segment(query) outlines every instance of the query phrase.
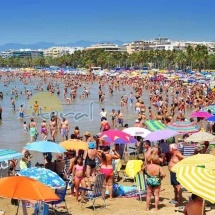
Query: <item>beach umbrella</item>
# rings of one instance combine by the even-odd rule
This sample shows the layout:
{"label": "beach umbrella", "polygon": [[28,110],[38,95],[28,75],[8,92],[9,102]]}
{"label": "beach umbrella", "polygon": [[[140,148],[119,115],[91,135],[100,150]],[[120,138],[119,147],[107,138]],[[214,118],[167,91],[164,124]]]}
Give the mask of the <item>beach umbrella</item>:
{"label": "beach umbrella", "polygon": [[[29,178],[21,176],[12,176],[8,177],[5,177],[0,179],[0,196],[6,198],[11,198],[15,199],[22,200],[23,214],[27,215],[26,205],[25,200],[42,201],[55,201],[59,200],[59,197],[55,194],[53,190],[40,182],[34,179]],[[18,208],[17,210],[17,215],[18,213]]]}
{"label": "beach umbrella", "polygon": [[167,129],[163,129],[165,130],[159,130],[151,132],[151,133],[144,138],[144,140],[148,140],[153,142],[158,141],[163,139],[165,140],[175,136],[179,134],[179,133],[173,130]]}
{"label": "beach umbrella", "polygon": [[122,131],[118,130],[112,130],[114,129],[103,132],[100,135],[99,133],[99,137],[109,143],[124,144],[131,143],[135,143],[138,141],[135,139],[130,135]]}
{"label": "beach umbrella", "polygon": [[211,117],[212,115],[210,113],[201,111],[196,111],[198,112],[194,112],[189,116],[194,117],[207,118]]}
{"label": "beach umbrella", "polygon": [[63,142],[60,143],[60,147],[61,145],[64,149],[69,150],[86,150],[88,147],[87,143],[78,139],[71,139],[67,140]]}
{"label": "beach umbrella", "polygon": [[36,141],[38,142],[33,142],[29,144],[27,144],[24,148],[30,151],[36,151],[44,153],[46,152],[59,153],[63,153],[67,151],[63,148],[63,147],[56,143],[49,141]]}
{"label": "beach umbrella", "polygon": [[185,142],[202,142],[206,141],[210,142],[215,141],[215,136],[207,132],[199,131],[200,132],[190,135],[187,139],[186,137]]}
{"label": "beach umbrella", "polygon": [[122,131],[132,136],[139,136],[144,138],[145,137],[149,134],[152,133],[147,129],[139,127],[130,127],[125,129]]}
{"label": "beach umbrella", "polygon": [[162,122],[155,120],[148,120],[146,121],[145,122],[145,123],[150,131],[162,130],[163,129],[166,127]]}
{"label": "beach umbrella", "polygon": [[52,171],[48,169],[35,167],[31,167],[33,168],[28,168],[20,170],[18,173],[18,175],[28,177],[28,178],[32,178],[39,181],[47,186],[52,188],[53,189],[65,187],[65,182],[59,175]]}
{"label": "beach umbrella", "polygon": [[194,122],[187,122],[181,121],[177,121],[172,123],[165,128],[169,129],[174,130],[181,134],[192,133],[198,132],[200,129],[200,127]]}
{"label": "beach umbrella", "polygon": [[14,151],[15,150],[5,149],[0,149],[0,162],[5,161],[11,160],[14,159],[18,159],[24,156],[22,155],[24,154]]}
{"label": "beach umbrella", "polygon": [[202,111],[208,112],[208,110],[211,110],[211,113],[214,114],[215,114],[215,105],[212,105],[202,108],[201,112]]}
{"label": "beach umbrella", "polygon": [[179,169],[176,174],[177,179],[184,188],[200,197],[212,203],[215,203],[215,173],[213,170],[197,167],[184,166],[184,167],[179,168]]}
{"label": "beach umbrella", "polygon": [[206,119],[208,120],[206,121],[215,122],[215,116],[212,116]]}
{"label": "beach umbrella", "polygon": [[193,167],[199,166],[203,166],[207,169],[215,169],[215,156],[211,154],[198,154],[186,158],[182,160],[176,164],[172,167],[171,171],[176,172],[177,172],[179,168],[188,166]]}
{"label": "beach umbrella", "polygon": [[137,175],[137,173],[141,171],[142,166],[143,162],[142,160],[129,160],[126,165],[126,167],[125,172],[128,177],[133,178]]}

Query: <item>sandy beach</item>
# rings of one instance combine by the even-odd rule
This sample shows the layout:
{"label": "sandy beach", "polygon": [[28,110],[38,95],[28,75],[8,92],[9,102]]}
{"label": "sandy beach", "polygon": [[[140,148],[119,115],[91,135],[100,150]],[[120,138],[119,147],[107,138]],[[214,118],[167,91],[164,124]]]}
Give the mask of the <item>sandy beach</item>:
{"label": "sandy beach", "polygon": [[[120,198],[120,197],[113,199],[113,201],[106,200],[107,208],[97,207],[95,212],[91,207],[90,201],[82,207],[80,203],[78,205],[75,201],[75,197],[70,197],[72,196],[67,195],[66,200],[69,211],[67,214],[63,208],[58,208],[58,215],[65,214],[80,215],[93,215],[98,214],[107,215],[111,214],[118,215],[123,215],[127,214],[132,215],[146,215],[150,214],[157,215],[162,215],[183,214],[180,212],[175,212],[175,205],[168,203],[173,197],[173,189],[170,183],[170,178],[168,169],[165,165],[164,170],[167,175],[162,182],[162,187],[161,185],[162,190],[160,194],[160,198],[159,211],[155,211],[154,206],[154,202],[152,199],[152,206],[150,211],[145,211],[146,203],[144,197],[142,203],[135,198]],[[0,210],[7,212],[4,214],[9,215],[15,214],[17,208],[10,203],[10,199],[1,199],[0,204]],[[183,195],[184,205],[187,200],[192,193],[184,192]],[[118,182],[124,185],[130,186],[134,185],[134,182]],[[101,206],[104,202],[100,199],[96,199],[96,206]],[[215,215],[215,210],[212,210],[206,213],[208,215]],[[28,209],[29,214],[33,214],[33,208]],[[211,203],[207,203],[208,206],[211,206]],[[53,214],[51,210],[50,209],[50,214]],[[215,154],[215,149],[212,153]],[[21,207],[20,209],[20,215],[21,213]],[[69,189],[68,192],[69,195]]]}

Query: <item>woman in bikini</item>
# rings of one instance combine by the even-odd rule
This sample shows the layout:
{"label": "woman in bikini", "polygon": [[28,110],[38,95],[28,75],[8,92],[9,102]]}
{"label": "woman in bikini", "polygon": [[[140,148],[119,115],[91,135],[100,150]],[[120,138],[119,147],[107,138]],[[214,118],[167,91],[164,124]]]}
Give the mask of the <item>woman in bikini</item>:
{"label": "woman in bikini", "polygon": [[57,125],[56,126],[56,121],[54,116],[52,116],[51,121],[49,123],[50,132],[52,139],[53,142],[55,142],[56,127]]}
{"label": "woman in bikini", "polygon": [[44,121],[41,123],[41,130],[42,140],[46,140],[48,135],[48,131],[47,127],[46,120],[42,120]]}
{"label": "woman in bikini", "polygon": [[121,158],[120,157],[120,155],[114,150],[116,149],[112,149],[113,154],[110,154],[110,148],[109,146],[105,146],[103,149],[103,151],[99,150],[97,150],[97,153],[98,155],[101,159],[101,167],[100,172],[106,175],[106,187],[108,188],[110,196],[110,200],[112,200],[113,186],[113,180],[114,172],[112,162],[112,160]]}
{"label": "woman in bikini", "polygon": [[112,124],[113,128],[117,127],[117,123],[116,118],[117,120],[117,114],[114,109],[112,109],[112,113],[110,115],[112,120]]}
{"label": "woman in bikini", "polygon": [[[85,168],[83,164],[83,158],[81,157],[77,157],[77,160],[76,158],[75,164],[73,168],[72,174],[73,184],[75,185],[76,193],[76,201],[78,202],[79,193],[79,189],[80,183],[82,187],[86,187],[86,184],[84,176],[85,176]],[[83,196],[84,198],[85,191],[82,191],[81,201],[83,202],[84,201]]]}

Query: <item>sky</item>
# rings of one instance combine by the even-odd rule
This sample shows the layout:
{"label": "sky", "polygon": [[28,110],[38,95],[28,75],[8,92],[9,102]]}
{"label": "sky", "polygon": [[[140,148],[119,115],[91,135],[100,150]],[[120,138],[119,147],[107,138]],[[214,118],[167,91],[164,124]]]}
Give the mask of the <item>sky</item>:
{"label": "sky", "polygon": [[161,36],[170,38],[174,40],[214,41],[215,41],[215,14],[214,10],[215,6],[215,0],[0,0],[0,45],[7,43],[19,43],[28,44],[40,42],[53,42],[59,44],[63,44],[80,40],[95,41],[110,41],[119,40],[124,42],[128,42],[136,40],[151,39]]}

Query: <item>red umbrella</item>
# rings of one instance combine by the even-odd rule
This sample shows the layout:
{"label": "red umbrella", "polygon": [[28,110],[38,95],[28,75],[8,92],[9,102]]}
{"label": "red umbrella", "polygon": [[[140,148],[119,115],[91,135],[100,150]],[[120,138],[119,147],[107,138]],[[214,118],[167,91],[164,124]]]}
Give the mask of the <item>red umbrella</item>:
{"label": "red umbrella", "polygon": [[135,143],[138,141],[135,139],[130,135],[122,131],[118,130],[109,130],[104,132],[103,132],[98,136],[102,139],[109,143],[125,144],[128,143]]}
{"label": "red umbrella", "polygon": [[199,112],[195,112],[190,115],[192,117],[197,117],[204,118],[208,118],[212,116],[210,113],[201,111],[197,111]]}

